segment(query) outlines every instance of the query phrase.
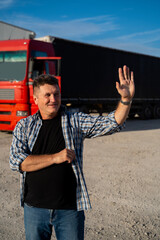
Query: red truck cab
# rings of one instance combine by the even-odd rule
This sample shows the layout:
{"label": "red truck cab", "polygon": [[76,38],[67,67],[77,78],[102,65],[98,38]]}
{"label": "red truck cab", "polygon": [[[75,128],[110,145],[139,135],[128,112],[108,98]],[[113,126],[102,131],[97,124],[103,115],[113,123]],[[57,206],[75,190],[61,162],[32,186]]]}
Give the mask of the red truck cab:
{"label": "red truck cab", "polygon": [[20,119],[28,116],[35,113],[37,111],[37,107],[34,103],[33,98],[33,91],[32,86],[34,77],[44,73],[54,74],[58,78],[60,87],[61,85],[61,79],[57,70],[59,67],[59,62],[61,58],[55,57],[55,53],[52,44],[36,40],[8,40],[4,41],[0,41],[0,130],[11,131],[13,130],[16,124]]}

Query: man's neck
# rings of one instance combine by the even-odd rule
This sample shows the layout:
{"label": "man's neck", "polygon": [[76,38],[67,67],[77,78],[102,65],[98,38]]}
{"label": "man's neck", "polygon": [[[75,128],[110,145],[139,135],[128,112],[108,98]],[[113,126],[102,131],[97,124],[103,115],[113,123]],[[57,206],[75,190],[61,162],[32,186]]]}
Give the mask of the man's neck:
{"label": "man's neck", "polygon": [[49,120],[54,118],[57,117],[57,116],[59,112],[58,112],[54,114],[46,115],[48,114],[41,114],[41,113],[40,111],[40,115],[43,121],[44,120]]}

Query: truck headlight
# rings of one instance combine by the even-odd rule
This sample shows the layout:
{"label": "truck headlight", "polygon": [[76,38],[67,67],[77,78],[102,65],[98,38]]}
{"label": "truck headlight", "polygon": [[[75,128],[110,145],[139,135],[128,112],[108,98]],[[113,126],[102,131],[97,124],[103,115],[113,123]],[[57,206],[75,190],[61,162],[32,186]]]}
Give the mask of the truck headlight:
{"label": "truck headlight", "polygon": [[16,114],[18,116],[28,116],[28,111],[17,111]]}

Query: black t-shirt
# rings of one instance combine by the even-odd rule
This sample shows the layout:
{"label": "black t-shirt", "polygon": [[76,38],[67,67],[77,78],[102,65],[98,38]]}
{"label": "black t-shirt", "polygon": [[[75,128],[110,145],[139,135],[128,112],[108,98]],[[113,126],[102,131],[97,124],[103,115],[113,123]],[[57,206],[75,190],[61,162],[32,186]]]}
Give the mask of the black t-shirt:
{"label": "black t-shirt", "polygon": [[[25,189],[25,202],[33,206],[42,208],[53,209],[76,209],[76,178],[72,168],[71,164],[66,162],[59,164],[54,164],[46,168],[37,171],[31,172],[27,172],[26,176]],[[43,123],[36,141],[31,154],[37,155],[42,154],[51,154],[59,152],[65,148],[65,143],[62,131],[61,122],[61,118],[59,114],[58,116],[50,120],[42,120]]]}

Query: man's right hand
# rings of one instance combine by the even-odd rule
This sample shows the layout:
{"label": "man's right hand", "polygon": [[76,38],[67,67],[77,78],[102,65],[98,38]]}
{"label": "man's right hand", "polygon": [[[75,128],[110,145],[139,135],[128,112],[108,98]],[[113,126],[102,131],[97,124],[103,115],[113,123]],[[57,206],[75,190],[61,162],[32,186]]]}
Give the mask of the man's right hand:
{"label": "man's right hand", "polygon": [[71,163],[75,158],[75,154],[74,150],[69,149],[65,149],[61,151],[60,152],[53,155],[53,156],[55,159],[55,164],[59,164],[65,162]]}

